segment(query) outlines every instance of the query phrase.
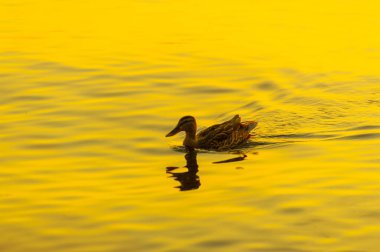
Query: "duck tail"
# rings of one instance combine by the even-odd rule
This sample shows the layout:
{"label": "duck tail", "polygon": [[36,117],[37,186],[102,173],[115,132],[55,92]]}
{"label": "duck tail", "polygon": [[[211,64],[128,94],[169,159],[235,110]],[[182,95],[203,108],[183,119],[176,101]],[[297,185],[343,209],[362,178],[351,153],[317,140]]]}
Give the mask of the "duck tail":
{"label": "duck tail", "polygon": [[248,121],[246,122],[245,122],[247,126],[248,130],[249,133],[251,131],[257,126],[258,122],[254,121]]}

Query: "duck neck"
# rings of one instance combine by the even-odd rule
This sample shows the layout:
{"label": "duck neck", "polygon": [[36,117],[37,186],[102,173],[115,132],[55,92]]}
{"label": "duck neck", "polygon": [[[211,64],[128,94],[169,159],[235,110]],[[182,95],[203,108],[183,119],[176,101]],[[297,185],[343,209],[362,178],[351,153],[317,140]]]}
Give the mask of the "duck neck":
{"label": "duck neck", "polygon": [[197,130],[194,129],[186,131],[186,136],[184,142],[183,141],[184,146],[192,148],[196,148],[197,146],[196,135],[196,131]]}

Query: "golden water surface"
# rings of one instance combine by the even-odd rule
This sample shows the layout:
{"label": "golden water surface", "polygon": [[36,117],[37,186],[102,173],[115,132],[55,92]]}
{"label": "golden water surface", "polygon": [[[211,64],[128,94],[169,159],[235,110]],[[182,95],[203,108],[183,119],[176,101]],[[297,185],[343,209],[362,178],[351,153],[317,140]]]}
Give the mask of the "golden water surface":
{"label": "golden water surface", "polygon": [[[0,251],[39,251],[257,251],[261,252],[379,251],[380,241],[380,6],[378,1],[309,0],[267,0],[204,1],[200,0],[111,0],[107,1],[41,0],[0,0]],[[237,113],[244,119],[259,121],[253,140],[238,150],[220,153],[204,151],[188,156],[180,147],[184,134],[171,138],[164,137],[183,115],[194,115],[200,128],[232,118]]]}

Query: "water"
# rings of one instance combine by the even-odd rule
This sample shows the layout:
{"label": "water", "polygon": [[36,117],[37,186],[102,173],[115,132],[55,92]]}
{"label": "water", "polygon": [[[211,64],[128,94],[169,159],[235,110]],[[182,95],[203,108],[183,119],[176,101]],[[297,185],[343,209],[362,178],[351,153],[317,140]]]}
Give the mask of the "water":
{"label": "water", "polygon": [[[289,251],[377,251],[379,246],[380,162],[380,73],[378,69],[380,54],[379,20],[375,3],[364,6],[354,3],[341,5],[339,1],[283,2],[240,1],[232,3],[194,1],[184,2],[164,1],[120,1],[79,3],[72,1],[25,1],[1,3],[0,41],[0,173],[1,251]],[[183,115],[194,115],[200,128],[231,119],[237,113],[244,119],[260,122],[251,141],[239,149],[228,152],[200,152],[187,154],[180,146],[184,136],[164,138]]]}

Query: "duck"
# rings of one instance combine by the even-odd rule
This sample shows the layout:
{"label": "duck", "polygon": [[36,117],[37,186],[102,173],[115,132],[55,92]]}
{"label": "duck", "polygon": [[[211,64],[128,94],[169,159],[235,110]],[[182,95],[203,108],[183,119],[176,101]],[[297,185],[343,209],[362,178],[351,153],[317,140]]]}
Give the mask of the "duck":
{"label": "duck", "polygon": [[250,132],[259,124],[255,121],[246,121],[242,122],[240,116],[236,115],[231,119],[225,122],[211,126],[202,130],[197,133],[197,126],[195,118],[189,115],[181,118],[173,129],[165,137],[171,137],[184,130],[186,134],[183,144],[187,149],[202,149],[220,151],[231,149],[235,148],[247,142],[251,136]]}

